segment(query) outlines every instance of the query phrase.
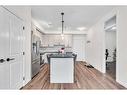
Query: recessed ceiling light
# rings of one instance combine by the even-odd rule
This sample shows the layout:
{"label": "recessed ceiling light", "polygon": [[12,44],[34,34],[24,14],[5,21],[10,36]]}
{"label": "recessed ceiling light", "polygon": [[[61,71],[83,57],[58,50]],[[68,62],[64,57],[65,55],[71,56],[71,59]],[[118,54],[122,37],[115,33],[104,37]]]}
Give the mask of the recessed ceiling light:
{"label": "recessed ceiling light", "polygon": [[54,25],[50,22],[47,24],[50,26]]}
{"label": "recessed ceiling light", "polygon": [[52,22],[40,21],[40,24],[45,28],[49,28],[53,26]]}
{"label": "recessed ceiling light", "polygon": [[112,30],[115,30],[116,29],[115,25],[113,28],[112,26]]}
{"label": "recessed ceiling light", "polygon": [[86,30],[86,27],[78,27],[77,30],[82,31]]}

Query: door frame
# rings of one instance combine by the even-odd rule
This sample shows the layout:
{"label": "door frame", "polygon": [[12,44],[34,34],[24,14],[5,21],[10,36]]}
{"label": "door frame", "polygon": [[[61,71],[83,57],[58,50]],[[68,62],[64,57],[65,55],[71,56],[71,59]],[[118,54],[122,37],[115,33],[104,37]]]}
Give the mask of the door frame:
{"label": "door frame", "polygon": [[[117,40],[118,33],[117,30],[117,13],[116,12],[111,15],[104,21],[103,28],[104,36],[103,34],[104,40],[104,42],[103,47],[104,45],[103,54],[103,64],[102,69],[103,67],[103,73],[106,73],[106,63],[105,56],[106,42],[106,38],[105,40],[106,34],[105,28],[104,25],[105,27],[105,22],[112,18],[116,16],[116,52],[118,51],[117,44],[118,41]],[[117,70],[117,57],[116,59],[116,72]],[[117,71],[115,75],[116,77],[115,81],[117,78]],[[116,56],[117,56],[118,53],[116,53]]]}

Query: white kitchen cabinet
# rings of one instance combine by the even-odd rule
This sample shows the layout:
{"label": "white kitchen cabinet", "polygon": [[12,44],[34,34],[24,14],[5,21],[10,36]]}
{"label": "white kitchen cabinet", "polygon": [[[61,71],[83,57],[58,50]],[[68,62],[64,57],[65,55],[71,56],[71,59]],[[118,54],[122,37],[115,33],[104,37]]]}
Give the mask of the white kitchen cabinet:
{"label": "white kitchen cabinet", "polygon": [[72,47],[72,35],[64,35],[64,39],[62,41],[61,35],[43,35],[42,41],[43,40],[42,44],[43,46],[47,46],[50,45],[48,46],[59,45],[60,44],[61,45],[65,45],[65,47]]}
{"label": "white kitchen cabinet", "polygon": [[72,47],[72,35],[65,35],[64,41],[65,47]]}
{"label": "white kitchen cabinet", "polygon": [[23,83],[23,61],[22,63],[23,56],[22,52],[23,48],[23,38],[22,40],[23,34],[23,21],[8,11],[2,7],[0,7],[0,61],[0,89],[18,89],[22,87]]}

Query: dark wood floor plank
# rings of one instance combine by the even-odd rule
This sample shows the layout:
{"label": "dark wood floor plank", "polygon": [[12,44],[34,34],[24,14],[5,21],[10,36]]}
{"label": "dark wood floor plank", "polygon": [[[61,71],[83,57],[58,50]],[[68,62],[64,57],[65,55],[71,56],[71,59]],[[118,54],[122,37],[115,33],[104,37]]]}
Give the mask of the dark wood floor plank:
{"label": "dark wood floor plank", "polygon": [[76,82],[74,83],[50,83],[50,77],[49,64],[45,64],[41,69],[39,73],[25,86],[24,85],[23,89],[35,90],[33,89],[51,89],[49,90],[54,89],[126,89],[126,88],[119,84],[113,79],[108,75],[106,74],[104,74],[100,72],[94,68],[89,68],[84,65],[87,63],[81,62],[76,62],[75,67],[75,78]]}

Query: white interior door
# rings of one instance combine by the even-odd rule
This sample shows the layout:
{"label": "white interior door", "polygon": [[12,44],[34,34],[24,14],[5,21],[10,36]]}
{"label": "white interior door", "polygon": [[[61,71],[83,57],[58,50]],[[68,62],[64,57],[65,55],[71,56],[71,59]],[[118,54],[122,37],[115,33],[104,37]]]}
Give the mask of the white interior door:
{"label": "white interior door", "polygon": [[19,18],[12,14],[2,7],[0,7],[0,89],[18,89],[22,87],[23,83],[23,51],[23,21],[19,19]]}
{"label": "white interior door", "polygon": [[23,48],[23,38],[22,40],[23,32],[23,21],[16,17],[17,16],[11,15],[11,19],[10,24],[11,25],[10,28],[10,62],[9,60],[10,64],[10,88],[13,89],[18,89],[22,87],[23,83],[23,53],[22,55],[23,51],[22,52]]}
{"label": "white interior door", "polygon": [[10,70],[9,65],[6,61],[6,57],[8,57],[9,53],[9,16],[8,16],[9,14],[4,8],[0,7],[0,89],[9,89],[10,77],[9,75],[11,74],[9,74]]}
{"label": "white interior door", "polygon": [[9,24],[10,26],[9,22],[9,18],[8,14],[9,16],[8,12],[4,11],[6,10],[0,7],[0,57],[6,58],[7,55],[9,55]]}
{"label": "white interior door", "polygon": [[73,35],[73,45],[72,49],[73,47],[73,51],[76,55],[77,53],[77,61],[85,61],[85,35]]}

